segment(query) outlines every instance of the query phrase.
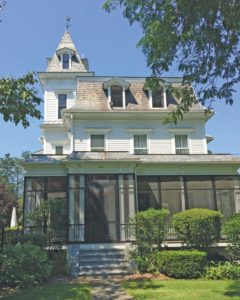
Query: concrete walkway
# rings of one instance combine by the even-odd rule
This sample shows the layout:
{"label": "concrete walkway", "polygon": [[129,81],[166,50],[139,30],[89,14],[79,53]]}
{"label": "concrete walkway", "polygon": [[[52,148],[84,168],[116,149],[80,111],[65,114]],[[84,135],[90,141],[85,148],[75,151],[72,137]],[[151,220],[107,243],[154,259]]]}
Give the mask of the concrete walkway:
{"label": "concrete walkway", "polygon": [[93,300],[129,300],[133,299],[131,296],[127,295],[126,291],[121,287],[121,282],[123,278],[123,276],[83,276],[79,277],[79,282],[89,283],[91,285],[92,289],[92,294]]}

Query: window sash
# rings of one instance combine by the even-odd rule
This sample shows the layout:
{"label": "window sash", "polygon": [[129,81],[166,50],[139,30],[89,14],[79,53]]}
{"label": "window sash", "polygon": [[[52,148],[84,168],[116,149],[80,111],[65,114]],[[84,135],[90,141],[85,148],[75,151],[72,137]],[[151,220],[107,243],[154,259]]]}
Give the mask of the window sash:
{"label": "window sash", "polygon": [[163,90],[164,89],[160,88],[154,91],[152,91],[152,107],[155,108],[162,108],[164,107]]}
{"label": "window sash", "polygon": [[67,94],[58,94],[58,119],[62,119],[62,117],[61,113],[63,109],[66,109],[67,103]]}
{"label": "window sash", "polygon": [[175,135],[175,144],[176,154],[189,154],[188,137],[187,135]]}
{"label": "window sash", "polygon": [[117,85],[113,85],[111,88],[111,98],[112,106],[115,107],[123,107],[123,89],[122,87]]}
{"label": "window sash", "polygon": [[69,54],[63,54],[62,59],[62,65],[63,69],[69,69]]}
{"label": "window sash", "polygon": [[91,138],[91,151],[104,151],[105,149],[105,139],[104,135],[91,135],[90,140]]}
{"label": "window sash", "polygon": [[146,154],[148,153],[147,144],[147,136],[145,135],[134,135],[134,154]]}
{"label": "window sash", "polygon": [[63,154],[63,146],[56,146],[55,148],[55,152],[58,156],[59,155]]}

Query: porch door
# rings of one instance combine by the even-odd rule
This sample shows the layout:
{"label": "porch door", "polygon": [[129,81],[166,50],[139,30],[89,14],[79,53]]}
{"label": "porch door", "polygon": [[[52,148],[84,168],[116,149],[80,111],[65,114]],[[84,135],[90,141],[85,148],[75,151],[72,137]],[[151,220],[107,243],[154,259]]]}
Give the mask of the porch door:
{"label": "porch door", "polygon": [[86,209],[85,218],[86,230],[86,234],[85,238],[86,242],[112,242],[118,240],[117,227],[117,222],[118,218],[117,213],[117,192],[116,194],[117,186],[117,180],[116,176],[112,175],[87,175],[86,178],[87,195],[86,200]]}

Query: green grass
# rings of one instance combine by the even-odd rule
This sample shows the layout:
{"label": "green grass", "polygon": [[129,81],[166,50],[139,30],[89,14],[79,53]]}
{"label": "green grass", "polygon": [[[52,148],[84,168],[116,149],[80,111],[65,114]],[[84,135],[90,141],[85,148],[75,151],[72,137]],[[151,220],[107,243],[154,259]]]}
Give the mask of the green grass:
{"label": "green grass", "polygon": [[40,287],[21,291],[14,292],[8,295],[1,298],[0,299],[9,300],[44,300],[48,299],[53,300],[89,300],[91,299],[89,286],[85,284],[75,283],[66,283],[62,282],[60,283],[50,284],[44,285]]}
{"label": "green grass", "polygon": [[166,281],[154,280],[143,279],[141,280],[134,280],[128,281],[123,283],[123,286],[131,296],[138,300],[142,299],[151,300],[151,299],[158,300],[180,299],[183,300],[199,300],[240,299],[240,280],[173,280],[164,280]]}

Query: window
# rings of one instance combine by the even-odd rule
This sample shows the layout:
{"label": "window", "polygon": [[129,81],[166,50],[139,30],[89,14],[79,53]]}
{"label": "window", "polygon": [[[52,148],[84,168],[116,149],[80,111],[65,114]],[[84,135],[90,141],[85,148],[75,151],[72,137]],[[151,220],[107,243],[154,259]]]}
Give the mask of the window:
{"label": "window", "polygon": [[186,135],[175,135],[175,144],[176,154],[189,154],[188,140],[188,136]]}
{"label": "window", "polygon": [[152,108],[163,108],[164,106],[164,101],[163,88],[159,88],[154,91],[152,91]]}
{"label": "window", "polygon": [[56,146],[55,149],[55,154],[59,155],[63,154],[63,146]]}
{"label": "window", "polygon": [[62,115],[61,114],[62,110],[66,108],[67,100],[67,94],[58,94],[58,119],[62,119]]}
{"label": "window", "polygon": [[146,154],[148,153],[147,144],[147,136],[145,135],[135,135],[133,136],[134,140],[134,154]]}
{"label": "window", "polygon": [[104,135],[91,135],[91,151],[95,151],[100,152],[105,150],[105,146]]}
{"label": "window", "polygon": [[69,54],[63,54],[62,57],[62,68],[65,69],[69,69],[70,65],[69,60],[70,56],[69,58]]}
{"label": "window", "polygon": [[114,107],[123,107],[123,90],[122,86],[116,85],[112,85],[111,88],[111,106]]}

